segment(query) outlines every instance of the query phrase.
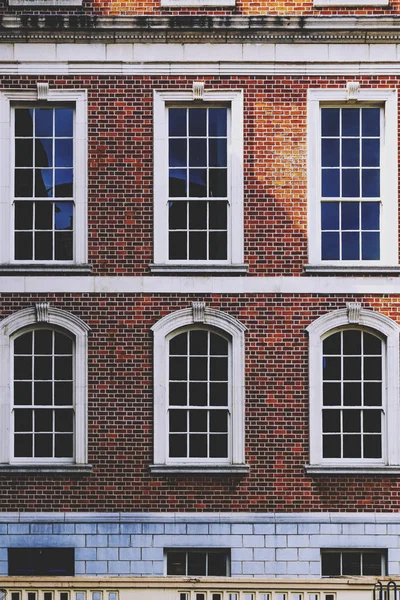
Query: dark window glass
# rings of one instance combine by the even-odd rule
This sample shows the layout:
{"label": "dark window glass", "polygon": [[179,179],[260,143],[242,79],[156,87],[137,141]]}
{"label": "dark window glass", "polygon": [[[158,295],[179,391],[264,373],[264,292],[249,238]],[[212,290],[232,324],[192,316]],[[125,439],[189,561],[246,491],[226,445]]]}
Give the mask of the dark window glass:
{"label": "dark window glass", "polygon": [[200,550],[194,549],[188,550],[172,549],[166,551],[167,563],[167,575],[180,575],[184,576],[188,575],[207,576],[228,576],[230,550]]}
{"label": "dark window glass", "polygon": [[363,576],[374,576],[385,575],[386,552],[378,551],[360,551],[358,550],[344,551],[323,551],[321,554],[321,572],[322,576],[334,577],[344,575]]}
{"label": "dark window glass", "polygon": [[19,576],[72,576],[75,574],[74,567],[74,548],[8,548],[8,575]]}

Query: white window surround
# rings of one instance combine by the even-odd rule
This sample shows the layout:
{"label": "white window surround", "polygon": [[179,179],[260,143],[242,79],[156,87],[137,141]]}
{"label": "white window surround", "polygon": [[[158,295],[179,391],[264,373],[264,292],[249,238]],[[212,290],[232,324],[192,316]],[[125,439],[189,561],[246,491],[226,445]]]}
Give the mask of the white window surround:
{"label": "white window surround", "polygon": [[[150,265],[152,272],[184,271],[240,271],[245,272],[248,268],[243,264],[244,256],[243,201],[243,91],[215,90],[205,90],[202,101],[193,101],[193,91],[155,91],[153,97],[154,123],[154,265]],[[221,104],[230,108],[229,153],[228,202],[230,209],[228,223],[228,259],[220,261],[197,261],[183,260],[177,261],[168,259],[168,200],[166,194],[166,190],[168,179],[168,155],[167,151],[168,143],[168,130],[167,107],[172,104],[175,106],[181,104],[186,107],[216,105]]]}
{"label": "white window surround", "polygon": [[[1,90],[0,95],[0,135],[1,175],[0,192],[1,196],[0,205],[0,221],[3,225],[0,238],[0,271],[4,266],[27,270],[38,270],[38,266],[45,270],[63,270],[87,264],[88,257],[87,244],[87,92],[83,90],[58,90],[50,88],[45,101],[38,99],[38,91],[24,90]],[[51,107],[61,104],[70,103],[74,105],[75,118],[74,125],[74,193],[73,197],[74,207],[74,260],[66,262],[60,261],[13,261],[13,216],[11,190],[12,184],[11,164],[13,149],[12,114],[13,107],[36,102],[42,106],[47,104]]]}
{"label": "white window surround", "polygon": [[[309,426],[310,464],[306,466],[307,472],[316,474],[330,473],[380,473],[384,474],[390,472],[400,473],[400,448],[398,436],[398,428],[400,423],[399,388],[399,340],[400,326],[388,317],[372,310],[356,308],[356,318],[353,309],[349,304],[348,307],[334,311],[320,317],[306,328],[309,334],[309,406],[310,422]],[[337,331],[352,327],[358,329],[364,330],[376,335],[383,340],[384,352],[384,379],[386,386],[384,393],[384,402],[385,424],[383,430],[383,449],[384,459],[374,461],[362,459],[322,459],[322,370],[321,366],[322,358],[322,342],[329,335]]]}
{"label": "white window surround", "polygon": [[[398,171],[397,158],[398,154],[397,137],[397,89],[365,89],[361,87],[357,95],[357,99],[349,101],[346,88],[340,89],[309,89],[307,99],[308,200],[308,219],[309,263],[306,267],[306,271],[350,271],[355,272],[359,266],[361,272],[367,270],[370,266],[372,271],[377,267],[391,267],[398,266],[398,197],[397,192],[398,186],[397,175]],[[381,176],[381,196],[382,200],[381,219],[381,233],[380,242],[381,256],[380,260],[336,261],[321,260],[321,224],[320,175],[321,154],[320,135],[320,106],[362,106],[369,103],[376,106],[382,106],[384,110],[384,125],[382,135]]]}
{"label": "white window surround", "polygon": [[[28,467],[38,468],[38,470],[61,471],[87,466],[87,348],[87,339],[90,328],[79,317],[60,309],[45,305],[45,318],[38,317],[38,308],[30,307],[9,315],[0,322],[0,422],[2,426],[0,438],[0,470],[32,470]],[[12,458],[11,453],[12,440],[10,438],[12,429],[11,424],[11,399],[10,395],[12,376],[12,365],[11,354],[13,346],[12,341],[14,336],[39,327],[54,328],[70,334],[74,337],[74,397],[75,419],[75,453],[74,464],[57,463],[57,459],[46,460],[42,462],[36,459],[22,461]]]}
{"label": "white window surround", "polygon": [[[199,321],[195,314],[194,308],[187,308],[167,315],[161,319],[151,328],[154,335],[153,375],[154,387],[154,464],[149,467],[153,472],[166,473],[182,473],[186,472],[195,473],[207,472],[222,473],[248,473],[248,468],[245,463],[244,442],[245,400],[244,373],[244,335],[246,328],[240,321],[225,313],[213,309],[205,308],[203,320]],[[167,407],[168,372],[168,345],[171,334],[176,334],[181,330],[200,325],[216,332],[228,334],[230,340],[232,389],[231,408],[230,453],[231,457],[231,463],[214,461],[200,462],[188,459],[169,459],[167,450],[168,442],[166,421]]]}

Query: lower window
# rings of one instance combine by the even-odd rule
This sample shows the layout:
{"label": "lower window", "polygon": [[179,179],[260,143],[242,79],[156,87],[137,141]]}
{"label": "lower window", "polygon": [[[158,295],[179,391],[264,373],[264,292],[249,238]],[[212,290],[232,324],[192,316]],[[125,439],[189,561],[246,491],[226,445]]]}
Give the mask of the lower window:
{"label": "lower window", "polygon": [[338,550],[323,550],[321,553],[321,566],[322,576],[335,577],[333,576],[350,575],[379,576],[386,574],[386,551],[368,550],[363,551],[353,550],[340,551]]}
{"label": "lower window", "polygon": [[228,576],[230,573],[230,551],[225,549],[223,550],[189,550],[166,550],[167,575],[171,575],[184,576],[188,575],[207,576]]}
{"label": "lower window", "polygon": [[8,575],[21,576],[74,576],[74,548],[8,548]]}

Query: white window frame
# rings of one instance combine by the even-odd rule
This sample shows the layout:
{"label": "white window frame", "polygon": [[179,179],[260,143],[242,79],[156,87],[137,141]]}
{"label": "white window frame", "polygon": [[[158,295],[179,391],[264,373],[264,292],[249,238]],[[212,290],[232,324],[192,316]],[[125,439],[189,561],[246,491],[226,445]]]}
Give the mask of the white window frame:
{"label": "white window frame", "polygon": [[[375,553],[381,555],[381,574],[375,577],[382,577],[388,574],[387,571],[387,549],[383,549],[378,547],[379,548],[364,548],[366,549],[352,548],[339,549],[333,548],[334,549],[327,548],[321,549],[321,577],[325,578],[334,577],[349,577],[349,575],[343,575],[342,573],[335,575],[326,575],[322,574],[322,561],[323,555],[330,554],[340,555],[340,566],[342,572],[342,564],[343,554],[356,553],[360,553],[360,562],[361,568],[363,561],[363,555],[368,554]],[[354,575],[354,576],[365,577],[365,574]]]}
{"label": "white window frame", "polygon": [[[203,100],[194,102],[192,91],[155,91],[153,96],[154,118],[154,260],[153,271],[159,270],[182,270],[182,266],[193,271],[206,268],[212,271],[224,270],[237,267],[246,270],[243,264],[244,256],[243,201],[243,91],[224,91],[204,90]],[[215,261],[209,260],[168,260],[168,198],[166,192],[168,185],[168,110],[170,105],[181,105],[186,108],[214,106],[218,104],[229,107],[228,136],[228,238],[227,259]]]}
{"label": "white window frame", "polygon": [[[398,177],[397,112],[397,90],[391,89],[359,89],[356,100],[348,100],[348,93],[345,89],[309,89],[307,99],[308,204],[308,218],[309,262],[311,266],[329,267],[338,271],[356,267],[372,268],[376,266],[398,266]],[[381,134],[381,217],[380,240],[380,260],[322,260],[321,253],[321,108],[325,106],[349,107],[353,106],[362,107],[369,104],[382,107],[384,114],[383,120],[384,124]]]}
{"label": "white window frame", "polygon": [[[22,266],[27,269],[31,267],[58,268],[86,264],[88,259],[87,240],[88,240],[87,205],[87,92],[79,90],[64,90],[50,89],[45,100],[39,100],[37,91],[21,90],[0,91],[0,154],[1,158],[0,169],[0,192],[1,196],[0,207],[0,221],[2,225],[0,240],[0,270],[2,265]],[[14,232],[13,203],[12,191],[13,187],[14,141],[14,133],[12,127],[14,120],[12,110],[29,103],[36,103],[42,106],[47,104],[52,107],[69,103],[74,105],[74,192],[72,200],[74,205],[73,254],[73,260],[69,261],[44,260],[40,261],[22,261],[14,259],[14,243],[13,236]]]}
{"label": "white window frame", "polygon": [[[309,428],[310,464],[306,467],[309,472],[324,472],[329,471],[337,473],[370,472],[386,472],[392,469],[398,472],[400,465],[400,446],[398,437],[399,417],[399,339],[400,326],[388,317],[372,310],[354,308],[349,304],[347,308],[336,310],[320,317],[307,327],[309,338]],[[384,425],[382,429],[382,438],[383,458],[374,460],[368,459],[327,459],[322,457],[322,439],[323,375],[322,370],[323,340],[331,334],[351,327],[366,331],[381,338],[383,347],[383,380],[386,384],[383,394]]]}
{"label": "white window frame", "polygon": [[75,419],[74,442],[74,454],[73,465],[87,465],[87,392],[88,384],[87,353],[88,325],[75,315],[54,307],[48,306],[44,308],[46,315],[44,319],[38,318],[39,307],[31,307],[12,314],[0,322],[0,425],[1,429],[0,442],[0,470],[3,465],[23,465],[46,466],[59,465],[67,466],[65,459],[45,459],[25,459],[15,458],[12,453],[13,443],[12,409],[13,405],[11,394],[13,378],[12,366],[13,362],[13,341],[18,335],[39,327],[59,330],[73,337],[74,341],[74,403]]}
{"label": "white window frame", "polygon": [[[244,335],[246,328],[240,321],[225,313],[209,308],[204,308],[204,318],[201,323],[197,320],[194,308],[187,308],[167,315],[161,319],[151,328],[154,335],[154,373],[153,377],[154,385],[154,463],[151,467],[152,472],[229,472],[248,472],[245,462],[244,433],[245,415],[244,360]],[[168,379],[169,341],[171,335],[200,325],[205,328],[230,338],[231,406],[231,420],[230,437],[228,441],[230,462],[225,459],[219,459],[168,458],[168,424],[166,419],[168,407]]]}

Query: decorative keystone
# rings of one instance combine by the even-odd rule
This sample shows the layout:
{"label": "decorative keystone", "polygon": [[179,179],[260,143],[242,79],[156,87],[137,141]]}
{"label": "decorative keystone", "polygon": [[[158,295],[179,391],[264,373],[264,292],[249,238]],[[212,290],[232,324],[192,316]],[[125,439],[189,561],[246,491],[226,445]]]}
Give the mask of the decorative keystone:
{"label": "decorative keystone", "polygon": [[347,303],[347,310],[348,322],[350,323],[354,323],[358,324],[360,322],[360,318],[361,304],[357,302],[350,302],[352,303]]}
{"label": "decorative keystone", "polygon": [[49,303],[45,302],[41,302],[43,303],[38,303],[35,305],[36,315],[36,321],[39,322],[48,322],[49,320]]}
{"label": "decorative keystone", "polygon": [[357,101],[359,92],[360,90],[360,83],[356,81],[348,81],[347,84],[347,101],[353,102]]}
{"label": "decorative keystone", "polygon": [[49,83],[47,82],[37,82],[37,96],[38,100],[42,100],[47,101],[48,97],[49,87]]}
{"label": "decorative keystone", "polygon": [[193,302],[192,304],[192,308],[193,322],[197,322],[204,323],[205,317],[205,303],[203,302]]}
{"label": "decorative keystone", "polygon": [[193,100],[202,100],[204,99],[204,95],[205,83],[202,81],[196,81],[198,82],[193,82]]}

